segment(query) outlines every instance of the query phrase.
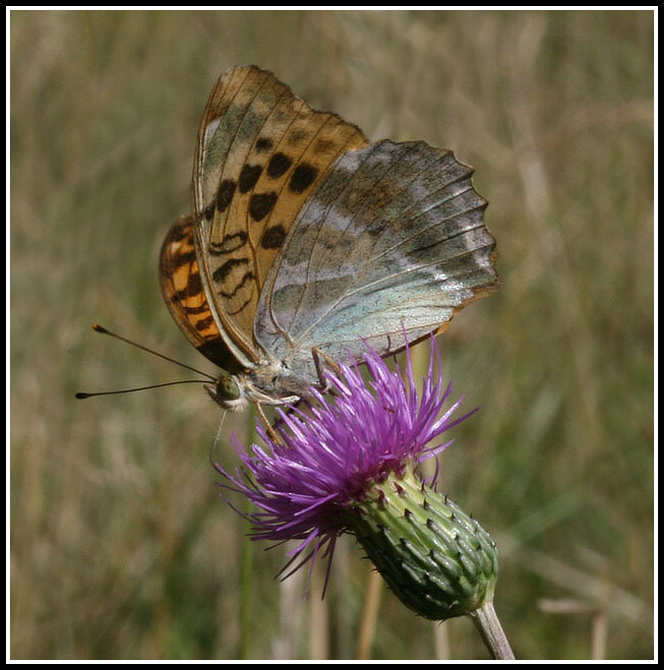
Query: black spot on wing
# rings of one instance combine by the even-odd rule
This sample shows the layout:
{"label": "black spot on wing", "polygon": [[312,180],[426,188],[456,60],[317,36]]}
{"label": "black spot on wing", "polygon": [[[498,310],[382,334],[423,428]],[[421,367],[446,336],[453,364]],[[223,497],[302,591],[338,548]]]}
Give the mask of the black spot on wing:
{"label": "black spot on wing", "polygon": [[184,291],[187,297],[192,296],[196,296],[200,295],[204,291],[200,277],[200,274],[197,272],[189,275],[186,287]]}
{"label": "black spot on wing", "polygon": [[196,322],[195,327],[198,331],[205,332],[209,330],[214,324],[213,316],[209,316],[206,318],[200,320]]}
{"label": "black spot on wing", "polygon": [[[238,292],[246,283],[251,281],[255,279],[254,273],[250,271],[245,272],[241,279],[232,290],[227,291],[221,290],[217,291],[219,295],[225,298],[230,299],[234,298]],[[231,312],[234,314],[238,313],[244,306],[235,312]],[[249,302],[250,298],[246,301]]]}
{"label": "black spot on wing", "polygon": [[179,243],[186,240],[186,241],[191,243],[193,239],[192,230],[192,226],[174,225],[169,232],[168,236],[171,242],[177,242]]}
{"label": "black spot on wing", "polygon": [[286,230],[282,224],[277,224],[266,229],[261,239],[261,247],[265,249],[277,249],[281,247],[286,237]]}
{"label": "black spot on wing", "polygon": [[221,212],[225,211],[232,201],[236,188],[236,184],[233,180],[225,179],[220,184],[216,198],[216,208]]}
{"label": "black spot on wing", "polygon": [[261,152],[266,151],[272,148],[274,142],[270,138],[266,137],[260,137],[256,143],[256,151]]}
{"label": "black spot on wing", "polygon": [[211,204],[206,207],[203,213],[203,217],[208,221],[210,221],[213,219],[215,210],[216,210],[216,204],[217,203],[213,202]]}
{"label": "black spot on wing", "polygon": [[277,178],[283,175],[290,167],[292,163],[292,159],[280,152],[278,152],[273,155],[268,164],[267,169],[267,174],[273,178]]}
{"label": "black spot on wing", "polygon": [[185,253],[181,252],[173,256],[169,259],[172,271],[177,271],[183,266],[187,265],[191,265],[196,262],[195,252],[192,248],[192,250]]}
{"label": "black spot on wing", "polygon": [[242,168],[238,182],[240,192],[244,194],[253,189],[257,182],[261,174],[263,169],[261,165],[253,165],[245,164]]}
{"label": "black spot on wing", "polygon": [[267,192],[269,193],[254,194],[250,197],[249,208],[249,214],[254,221],[259,221],[266,217],[272,210],[276,202],[278,197],[276,192]]}
{"label": "black spot on wing", "polygon": [[290,145],[295,146],[308,139],[309,135],[307,131],[301,128],[296,128],[287,136],[287,140]]}
{"label": "black spot on wing", "polygon": [[231,258],[213,272],[212,277],[215,282],[224,282],[235,268],[239,266],[247,265],[249,262],[247,258]]}
{"label": "black spot on wing", "polygon": [[220,243],[211,242],[208,246],[209,255],[218,256],[232,253],[240,249],[247,243],[248,237],[247,233],[244,231],[239,231],[235,233],[225,235],[223,239]]}
{"label": "black spot on wing", "polygon": [[297,193],[302,193],[313,183],[318,173],[318,169],[307,163],[302,163],[296,167],[291,176],[289,184],[289,189]]}
{"label": "black spot on wing", "polygon": [[244,310],[251,302],[251,297],[249,297],[242,305],[235,310],[234,311],[230,311],[228,312],[229,316],[234,316],[238,314]]}

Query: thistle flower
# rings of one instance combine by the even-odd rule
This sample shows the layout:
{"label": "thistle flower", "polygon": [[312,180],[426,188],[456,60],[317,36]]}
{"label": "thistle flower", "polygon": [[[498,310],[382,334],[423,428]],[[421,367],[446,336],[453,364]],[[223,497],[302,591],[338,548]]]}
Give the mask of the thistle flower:
{"label": "thistle flower", "polygon": [[216,466],[228,482],[222,486],[245,495],[259,510],[245,515],[253,524],[252,538],[280,542],[300,540],[280,574],[285,577],[320,556],[332,558],[336,539],[343,533],[353,533],[382,576],[404,604],[426,618],[441,620],[484,610],[485,605],[491,607],[497,571],[496,545],[485,531],[448,498],[434,491],[436,475],[429,481],[422,478],[421,463],[440,454],[453,440],[441,441],[442,436],[477,410],[456,417],[463,397],[452,402],[452,385],[444,385],[440,362],[433,338],[428,369],[421,392],[416,387],[409,350],[404,377],[398,369],[392,372],[378,354],[369,349],[364,358],[371,380],[366,384],[357,365],[341,365],[339,374],[327,373],[331,396],[312,390],[314,401],[304,412],[296,408],[281,412],[275,430],[257,429],[266,448],[255,445],[248,452],[234,435],[232,442],[244,465],[232,474]]}

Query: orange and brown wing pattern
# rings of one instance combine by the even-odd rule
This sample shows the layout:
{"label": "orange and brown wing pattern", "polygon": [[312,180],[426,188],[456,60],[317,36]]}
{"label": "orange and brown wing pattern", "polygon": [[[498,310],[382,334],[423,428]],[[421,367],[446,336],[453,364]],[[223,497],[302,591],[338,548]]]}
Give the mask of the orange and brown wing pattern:
{"label": "orange and brown wing pattern", "polygon": [[226,72],[219,80],[209,99],[199,133],[194,171],[194,192],[195,232],[203,284],[207,289],[219,329],[226,334],[228,343],[238,359],[250,366],[261,359],[261,351],[253,333],[254,319],[260,294],[268,272],[304,203],[316,189],[331,166],[343,153],[366,146],[368,141],[359,129],[334,114],[315,111],[270,73],[253,66],[241,66]]}
{"label": "orange and brown wing pattern", "polygon": [[221,336],[211,311],[201,280],[195,251],[193,217],[189,215],[182,217],[172,225],[163,243],[160,256],[160,283],[164,299],[173,317],[187,338],[200,352],[217,365],[232,373],[239,371],[238,365]]}

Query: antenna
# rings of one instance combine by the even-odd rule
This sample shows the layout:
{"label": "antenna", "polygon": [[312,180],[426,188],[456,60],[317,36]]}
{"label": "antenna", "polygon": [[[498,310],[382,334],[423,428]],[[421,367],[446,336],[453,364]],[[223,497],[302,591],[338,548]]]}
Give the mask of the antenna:
{"label": "antenna", "polygon": [[145,390],[180,384],[191,383],[206,383],[207,380],[216,381],[215,377],[207,373],[185,364],[172,358],[126,338],[111,331],[98,324],[93,324],[92,329],[99,333],[108,335],[117,339],[184,368],[206,377],[206,380],[183,380],[156,384],[122,390],[87,393],[79,392],[74,395],[78,399],[84,399],[96,396],[119,394]]}

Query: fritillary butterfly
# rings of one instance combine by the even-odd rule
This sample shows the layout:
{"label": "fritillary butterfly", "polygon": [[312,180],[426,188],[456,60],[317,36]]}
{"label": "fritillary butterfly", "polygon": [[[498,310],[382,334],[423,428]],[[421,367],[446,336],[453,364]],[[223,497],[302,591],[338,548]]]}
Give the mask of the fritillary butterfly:
{"label": "fritillary butterfly", "polygon": [[249,401],[276,405],[306,397],[309,386],[321,384],[321,361],[335,361],[362,354],[368,344],[385,357],[433,333],[442,331],[460,308],[496,289],[495,241],[482,222],[486,201],[472,188],[472,169],[456,160],[451,152],[421,142],[368,141],[360,130],[334,113],[315,111],[272,74],[254,66],[239,66],[224,73],[212,91],[199,129],[193,176],[193,213],[180,218],[169,230],[161,251],[160,276],[163,295],[172,315],[190,342],[222,370],[211,394],[225,409],[241,409]]}

